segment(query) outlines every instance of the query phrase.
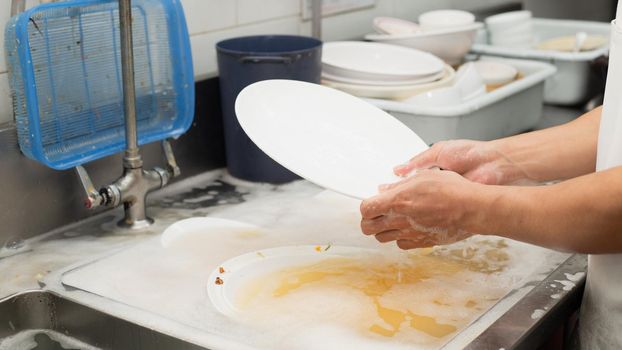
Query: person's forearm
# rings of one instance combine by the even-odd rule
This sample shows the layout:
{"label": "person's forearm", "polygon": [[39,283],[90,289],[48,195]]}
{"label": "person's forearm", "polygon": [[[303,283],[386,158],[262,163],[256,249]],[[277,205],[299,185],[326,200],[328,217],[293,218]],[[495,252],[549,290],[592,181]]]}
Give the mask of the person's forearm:
{"label": "person's forearm", "polygon": [[528,179],[541,182],[546,181],[567,179],[593,172],[595,168],[598,131],[600,122],[601,106],[585,114],[579,118],[566,124],[547,129],[514,136],[502,139],[491,141],[505,157],[520,168],[521,173],[527,175]]}
{"label": "person's forearm", "polygon": [[482,189],[484,198],[486,198],[483,219],[487,228],[481,227],[487,233],[500,235],[538,245],[561,250],[585,253],[622,253],[622,166],[609,170],[590,174],[549,186],[526,187],[512,186],[488,186]]}

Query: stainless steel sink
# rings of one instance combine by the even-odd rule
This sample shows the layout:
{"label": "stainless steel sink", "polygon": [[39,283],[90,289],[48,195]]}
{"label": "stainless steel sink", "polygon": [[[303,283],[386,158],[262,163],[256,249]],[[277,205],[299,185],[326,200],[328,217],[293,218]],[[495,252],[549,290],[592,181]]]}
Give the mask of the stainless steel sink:
{"label": "stainless steel sink", "polygon": [[[24,348],[42,350],[85,349],[97,348],[104,349],[177,349],[181,350],[192,349],[206,349],[199,346],[127,321],[71,301],[49,292],[33,291],[19,294],[0,301],[0,349]],[[31,346],[23,347],[27,344]]]}

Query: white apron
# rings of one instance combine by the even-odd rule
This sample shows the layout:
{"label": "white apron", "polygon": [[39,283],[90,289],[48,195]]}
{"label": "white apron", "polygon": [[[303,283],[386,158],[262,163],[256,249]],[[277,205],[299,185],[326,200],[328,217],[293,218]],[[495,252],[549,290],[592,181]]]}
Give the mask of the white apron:
{"label": "white apron", "polygon": [[[580,314],[579,329],[579,339],[581,349],[622,349],[622,254],[609,254],[605,255],[590,255],[588,262],[587,282]],[[622,17],[618,17],[619,24],[613,23],[611,33],[611,47],[609,59],[609,67],[606,86],[604,104],[600,126],[596,170],[602,170],[622,165]],[[618,8],[618,13],[622,12],[622,3]]]}

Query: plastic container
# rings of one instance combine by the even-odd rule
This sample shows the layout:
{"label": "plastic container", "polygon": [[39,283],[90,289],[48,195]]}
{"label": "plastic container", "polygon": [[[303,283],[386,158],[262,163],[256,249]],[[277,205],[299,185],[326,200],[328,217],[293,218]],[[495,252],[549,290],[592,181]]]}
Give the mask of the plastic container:
{"label": "plastic container", "polygon": [[239,124],[234,110],[235,100],[242,89],[255,82],[270,79],[288,79],[319,83],[321,74],[321,50],[322,42],[313,38],[301,36],[275,35],[271,36],[254,36],[235,38],[222,41],[216,44],[225,136],[227,166],[230,174],[238,178],[250,181],[274,183],[284,183],[300,178],[277,163],[260,150],[248,137]]}
{"label": "plastic container", "polygon": [[[540,50],[533,48],[525,48],[505,47],[489,45],[486,40],[487,35],[485,29],[478,33],[475,44],[471,48],[471,53],[511,58],[536,60],[554,64],[557,69],[557,73],[546,81],[544,99],[545,103],[563,105],[575,105],[585,102],[591,98],[591,63],[598,57],[608,54],[609,44],[591,51],[577,52],[565,52]],[[582,31],[590,35],[610,36],[610,24],[600,22],[533,18],[532,22],[534,38],[536,42],[563,36],[573,35]]]}
{"label": "plastic container", "polygon": [[[118,2],[114,0],[82,0],[42,4],[13,17],[7,24],[5,32],[5,46],[19,142],[22,152],[27,156],[55,169],[66,169],[122,151],[126,147],[120,57]],[[180,135],[188,129],[194,116],[194,81],[189,40],[183,9],[179,0],[134,0],[132,5],[138,139],[140,145]]]}
{"label": "plastic container", "polygon": [[483,95],[453,106],[437,107],[426,107],[414,105],[410,103],[377,99],[366,99],[371,103],[391,114],[418,134],[423,140],[429,144],[444,140],[464,138],[482,140],[489,140],[516,134],[530,129],[537,125],[541,117],[543,101],[544,84],[545,80],[555,74],[556,68],[550,64],[533,61],[483,57],[482,59],[498,61],[510,64],[517,68],[524,77]]}

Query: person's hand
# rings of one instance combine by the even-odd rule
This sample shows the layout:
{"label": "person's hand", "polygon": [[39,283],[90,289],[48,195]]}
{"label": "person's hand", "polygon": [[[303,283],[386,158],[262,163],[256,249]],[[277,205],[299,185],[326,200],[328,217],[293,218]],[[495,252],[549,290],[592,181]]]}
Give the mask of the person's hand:
{"label": "person's hand", "polygon": [[503,185],[533,182],[525,171],[502,152],[494,141],[489,142],[468,140],[454,140],[435,143],[431,148],[417,155],[405,164],[395,167],[394,171],[396,175],[405,177],[417,170],[428,169],[436,167],[446,170],[453,171],[472,181],[486,184]]}
{"label": "person's hand", "polygon": [[417,248],[448,244],[465,239],[481,229],[483,209],[486,202],[482,199],[486,186],[472,182],[452,171],[434,170],[423,170],[408,178],[394,184],[384,186],[379,194],[362,202],[360,209],[362,216],[361,227],[364,234],[373,235],[380,242],[396,241],[398,246],[403,249]]}

